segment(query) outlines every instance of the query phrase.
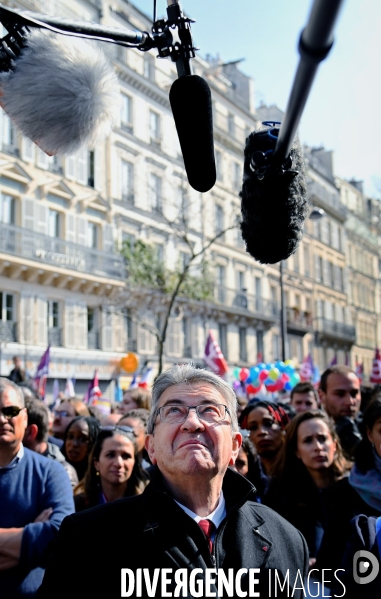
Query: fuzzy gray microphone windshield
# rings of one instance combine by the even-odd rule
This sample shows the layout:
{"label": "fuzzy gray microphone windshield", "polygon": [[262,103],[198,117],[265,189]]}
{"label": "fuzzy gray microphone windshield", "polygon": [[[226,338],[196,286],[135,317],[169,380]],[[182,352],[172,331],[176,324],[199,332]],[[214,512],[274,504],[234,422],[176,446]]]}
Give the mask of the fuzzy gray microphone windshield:
{"label": "fuzzy gray microphone windshield", "polygon": [[242,216],[241,229],[247,252],[260,263],[276,263],[286,259],[296,250],[303,234],[304,223],[308,213],[307,190],[303,157],[299,143],[294,140],[290,155],[285,164],[280,165],[271,159],[280,129],[267,126],[257,132],[250,134],[246,141],[244,167],[243,186],[240,195],[242,200],[241,205]]}
{"label": "fuzzy gray microphone windshield", "polygon": [[8,61],[7,69],[0,73],[0,104],[11,119],[24,135],[33,141],[48,154],[71,154],[83,145],[93,146],[108,133],[119,117],[119,99],[120,95],[117,77],[102,51],[95,44],[76,38],[69,38],[46,31],[32,29],[23,36],[20,54]]}

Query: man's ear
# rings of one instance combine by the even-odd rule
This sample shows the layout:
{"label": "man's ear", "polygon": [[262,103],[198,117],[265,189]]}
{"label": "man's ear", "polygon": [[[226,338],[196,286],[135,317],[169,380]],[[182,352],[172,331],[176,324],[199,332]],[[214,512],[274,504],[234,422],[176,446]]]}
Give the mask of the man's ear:
{"label": "man's ear", "polygon": [[36,424],[31,424],[26,427],[24,435],[24,443],[27,442],[34,442],[38,434],[38,428]]}
{"label": "man's ear", "polygon": [[237,433],[233,433],[232,442],[232,451],[231,456],[229,461],[229,465],[232,466],[234,465],[236,460],[238,456],[239,450],[242,444],[242,434],[238,432]]}
{"label": "man's ear", "polygon": [[320,403],[323,407],[325,404],[325,396],[326,396],[325,392],[321,389],[319,387],[318,392]]}
{"label": "man's ear", "polygon": [[148,434],[145,439],[145,448],[149,456],[150,460],[153,465],[157,464],[157,461],[155,457],[154,442],[154,435],[152,434]]}

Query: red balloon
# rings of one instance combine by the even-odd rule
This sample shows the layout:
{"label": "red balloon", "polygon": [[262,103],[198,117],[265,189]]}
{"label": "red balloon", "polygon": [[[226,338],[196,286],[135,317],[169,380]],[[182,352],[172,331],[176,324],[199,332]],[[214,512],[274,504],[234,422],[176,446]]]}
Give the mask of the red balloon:
{"label": "red balloon", "polygon": [[258,377],[262,382],[268,378],[268,375],[269,371],[267,370],[263,370],[259,373],[259,377]]}
{"label": "red balloon", "polygon": [[278,390],[278,386],[275,382],[275,384],[271,384],[266,386],[267,390],[270,392],[274,392]]}
{"label": "red balloon", "polygon": [[279,379],[276,381],[276,385],[277,389],[275,390],[279,391],[283,389],[284,383],[281,379]]}
{"label": "red balloon", "polygon": [[249,376],[250,373],[248,369],[246,368],[242,368],[239,374],[239,378],[241,381],[245,381]]}
{"label": "red balloon", "polygon": [[283,383],[288,382],[290,379],[289,375],[288,375],[285,373],[283,373],[281,379]]}
{"label": "red balloon", "polygon": [[252,394],[256,392],[256,389],[252,384],[248,384],[246,388],[247,393]]}

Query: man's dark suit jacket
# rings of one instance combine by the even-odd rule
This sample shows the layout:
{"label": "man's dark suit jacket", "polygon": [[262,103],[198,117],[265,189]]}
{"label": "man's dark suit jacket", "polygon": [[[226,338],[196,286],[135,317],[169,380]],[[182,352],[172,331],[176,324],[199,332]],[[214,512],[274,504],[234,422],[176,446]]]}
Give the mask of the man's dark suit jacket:
{"label": "man's dark suit jacket", "polygon": [[[121,569],[156,568],[186,569],[190,572],[195,568],[221,568],[226,569],[260,568],[260,583],[254,588],[265,598],[269,596],[269,570],[277,569],[278,577],[281,582],[288,577],[290,589],[279,590],[276,596],[272,586],[272,596],[302,598],[304,593],[300,589],[291,594],[295,581],[299,589],[308,569],[308,551],[304,538],[294,527],[269,508],[254,501],[255,489],[248,480],[229,468],[224,478],[223,491],[226,503],[227,516],[217,530],[211,557],[206,538],[200,527],[177,504],[170,495],[160,472],[157,468],[152,481],[142,495],[124,499],[69,516],[63,521],[54,553],[37,596],[41,599],[60,597],[79,599],[98,597],[110,599],[121,597]],[[242,577],[242,589],[248,589],[248,575]],[[161,597],[160,584],[155,596]],[[143,585],[143,597],[147,596]]]}

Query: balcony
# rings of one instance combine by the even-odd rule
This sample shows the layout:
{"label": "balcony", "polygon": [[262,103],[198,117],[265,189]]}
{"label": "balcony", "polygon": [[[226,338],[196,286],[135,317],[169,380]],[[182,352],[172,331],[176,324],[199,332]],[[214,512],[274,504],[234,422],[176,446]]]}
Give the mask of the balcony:
{"label": "balcony", "polygon": [[87,343],[88,349],[95,350],[100,349],[99,336],[99,332],[94,330],[92,330],[88,332],[87,337]]}
{"label": "balcony", "polygon": [[304,336],[307,333],[312,331],[313,326],[312,317],[310,313],[301,311],[294,308],[287,308],[287,331],[291,334]]}
{"label": "balcony", "polygon": [[132,338],[127,340],[127,351],[130,352],[137,352],[137,339]]}
{"label": "balcony", "polygon": [[319,339],[326,338],[333,340],[337,340],[345,342],[351,344],[355,343],[356,339],[356,330],[354,326],[330,320],[323,318],[316,319],[317,324],[316,328]]}
{"label": "balcony", "polygon": [[3,343],[12,342],[17,342],[16,322],[10,321],[0,321],[0,342],[5,342]]}
{"label": "balcony", "polygon": [[232,311],[246,315],[250,314],[261,320],[272,322],[279,318],[279,308],[276,302],[264,298],[249,294],[244,290],[235,290],[227,288],[223,286],[217,286],[215,289],[215,297],[216,303],[221,304]]}
{"label": "balcony", "polygon": [[62,346],[62,329],[58,327],[50,327],[48,330],[48,344],[52,346],[58,347]]}
{"label": "balcony", "polygon": [[39,264],[49,265],[57,269],[67,269],[79,272],[121,280],[125,279],[124,259],[119,255],[86,247],[61,239],[55,238],[10,224],[0,223],[0,253],[8,254],[31,260]]}
{"label": "balcony", "polygon": [[340,200],[339,192],[330,191],[317,181],[309,178],[307,180],[307,186],[311,204],[316,204],[328,212],[334,212],[340,220],[344,221],[347,214],[347,210]]}
{"label": "balcony", "polygon": [[225,115],[218,111],[215,111],[214,116],[214,124],[217,130],[219,130],[231,139],[243,145],[245,144],[246,134],[245,130],[241,127],[234,123],[234,124],[229,120],[229,116]]}

